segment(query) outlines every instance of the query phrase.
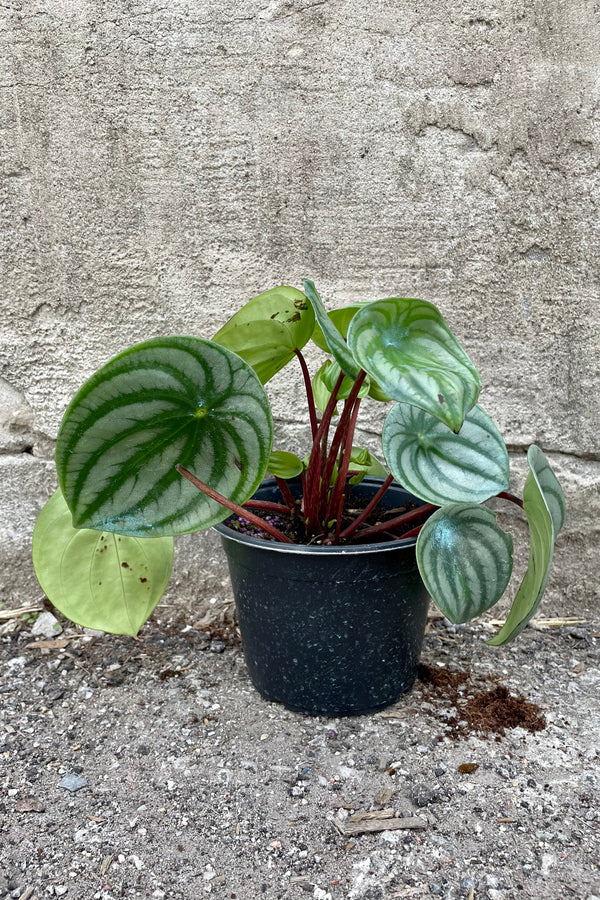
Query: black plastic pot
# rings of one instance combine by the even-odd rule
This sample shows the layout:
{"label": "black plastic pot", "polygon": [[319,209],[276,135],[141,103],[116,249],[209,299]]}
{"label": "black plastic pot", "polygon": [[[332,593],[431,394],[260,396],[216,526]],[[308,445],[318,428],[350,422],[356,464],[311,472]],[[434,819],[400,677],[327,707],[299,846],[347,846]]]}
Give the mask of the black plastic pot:
{"label": "black plastic pot", "polygon": [[[327,547],[277,543],[247,536],[222,524],[217,526],[226,553],[237,607],[244,654],[252,682],[265,699],[282,703],[291,710],[312,715],[341,716],[373,712],[394,703],[414,683],[425,629],[429,599],[417,569],[414,538],[393,542]],[[395,509],[408,499],[422,503],[394,484],[385,495],[385,505]],[[382,483],[380,479],[368,478],[354,488],[355,495],[369,499]],[[282,502],[275,480],[264,482],[254,497]]]}

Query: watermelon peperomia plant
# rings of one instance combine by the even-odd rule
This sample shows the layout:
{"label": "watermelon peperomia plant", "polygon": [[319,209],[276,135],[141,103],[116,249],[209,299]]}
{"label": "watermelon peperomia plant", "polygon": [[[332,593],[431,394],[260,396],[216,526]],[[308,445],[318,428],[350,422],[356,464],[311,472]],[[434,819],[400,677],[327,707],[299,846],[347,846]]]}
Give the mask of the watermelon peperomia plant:
{"label": "watermelon peperomia plant", "polygon": [[[291,287],[276,287],[249,301],[210,341],[185,335],[152,339],[129,348],[104,365],[78,391],[65,412],[58,437],[56,459],[59,487],[41,512],[34,531],[33,557],[36,574],[51,602],[74,622],[114,633],[136,634],[161,598],[171,571],[174,535],[206,529],[236,512],[279,541],[291,541],[285,529],[264,518],[267,512],[300,525],[305,542],[328,544],[369,539],[398,540],[417,533],[417,562],[426,587],[442,612],[453,622],[462,623],[492,607],[503,596],[512,572],[512,538],[497,525],[496,514],[483,503],[498,496],[523,506],[531,532],[529,565],[504,626],[489,643],[501,644],[517,636],[538,608],[547,582],[555,539],[565,520],[563,493],[541,449],[530,446],[523,502],[509,492],[509,458],[503,439],[487,413],[477,403],[481,383],[475,368],[435,306],[423,300],[395,298],[355,304],[327,313],[312,281],[304,281],[304,294]],[[273,420],[264,384],[292,360],[298,365],[305,387],[312,438],[311,448],[304,460],[286,451],[272,451]],[[382,446],[387,468],[353,440],[359,407],[367,399],[392,404],[383,425]],[[414,509],[376,524],[366,522],[394,479],[423,502],[417,528]],[[370,473],[383,477],[382,486],[365,511],[349,512],[345,505],[347,486]],[[275,504],[250,499],[268,470],[277,478],[283,502]],[[329,356],[311,380],[302,349],[310,339]],[[300,477],[303,495],[295,501],[287,480]]]}

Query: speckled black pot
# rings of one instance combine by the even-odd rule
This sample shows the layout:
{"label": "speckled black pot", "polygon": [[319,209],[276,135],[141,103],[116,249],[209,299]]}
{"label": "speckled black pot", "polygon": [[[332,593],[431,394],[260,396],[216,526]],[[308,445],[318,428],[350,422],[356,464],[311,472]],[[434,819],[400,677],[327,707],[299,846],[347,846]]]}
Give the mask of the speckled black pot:
{"label": "speckled black pot", "polygon": [[[252,682],[265,699],[282,703],[291,710],[312,715],[343,716],[374,712],[395,702],[414,682],[424,634],[429,599],[417,569],[414,539],[348,547],[321,547],[275,543],[243,535],[222,524],[217,526],[227,557],[237,607],[244,654]],[[387,506],[398,507],[409,498],[421,503],[393,484],[384,497]],[[369,477],[353,489],[358,496],[370,498],[380,485],[382,480]],[[265,481],[255,496],[267,500],[281,500],[275,481]]]}

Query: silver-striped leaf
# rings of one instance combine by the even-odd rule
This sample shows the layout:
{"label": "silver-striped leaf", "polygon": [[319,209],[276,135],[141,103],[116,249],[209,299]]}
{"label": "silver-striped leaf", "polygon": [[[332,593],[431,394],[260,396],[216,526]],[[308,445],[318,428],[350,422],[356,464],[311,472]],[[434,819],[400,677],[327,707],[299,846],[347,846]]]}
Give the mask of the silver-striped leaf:
{"label": "silver-striped leaf", "polygon": [[88,529],[75,529],[71,522],[71,514],[59,488],[50,498],[39,515],[33,533],[32,553],[35,572],[41,587],[51,602],[63,615],[79,625],[116,634],[136,635],[161,598],[169,579],[173,558],[173,537],[165,537],[146,539]]}
{"label": "silver-striped leaf", "polygon": [[384,424],[382,435],[384,456],[396,481],[411,492],[429,503],[440,506],[456,502],[468,502],[481,503],[509,487],[509,458],[503,439],[490,417],[477,405],[467,413],[459,434],[452,432],[436,418],[423,410],[405,403],[398,403],[391,410]]}
{"label": "silver-striped leaf", "polygon": [[305,293],[314,310],[316,320],[324,336],[327,347],[345,374],[353,380],[357,378],[360,372],[360,368],[355,359],[344,338],[328,314],[317,291],[313,282],[306,279],[303,283]]}
{"label": "silver-striped leaf", "polygon": [[466,413],[475,404],[481,387],[481,383],[475,367],[452,333],[438,309],[427,301],[416,299],[390,298],[371,303],[357,313],[350,323],[347,340],[356,361],[377,383],[382,390],[393,399],[411,404],[424,409],[455,432],[459,431]]}
{"label": "silver-striped leaf", "polygon": [[536,445],[532,445],[528,452],[529,473],[525,482],[523,499],[530,532],[530,551],[528,567],[504,624],[498,633],[487,643],[497,646],[513,640],[526,626],[540,605],[548,581],[556,536],[564,523],[566,511],[563,492],[543,452]]}
{"label": "silver-striped leaf", "polygon": [[483,506],[469,503],[458,503],[438,509],[426,522],[418,536],[416,550],[418,567],[428,592],[442,613],[453,623],[463,623],[491,608],[502,596],[509,582],[513,564],[513,539],[497,525],[495,513]]}
{"label": "silver-striped leaf", "polygon": [[78,391],[66,411],[58,436],[56,462],[60,485],[73,517],[73,526],[149,537],[197,531],[222,521],[230,512],[197,490],[174,470],[179,462],[216,491],[240,504],[253,494],[265,473],[272,442],[272,418],[266,393],[254,371],[239,356],[213,342],[192,337],[176,336],[149,340],[128,349],[101,368]]}

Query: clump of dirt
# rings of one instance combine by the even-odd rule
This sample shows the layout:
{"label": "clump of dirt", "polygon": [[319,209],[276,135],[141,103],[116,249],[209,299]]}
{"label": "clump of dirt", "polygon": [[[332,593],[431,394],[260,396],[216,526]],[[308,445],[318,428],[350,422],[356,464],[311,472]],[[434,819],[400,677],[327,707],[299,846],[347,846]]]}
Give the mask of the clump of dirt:
{"label": "clump of dirt", "polygon": [[435,698],[449,702],[456,712],[456,720],[448,723],[447,735],[455,739],[463,738],[475,732],[488,736],[495,735],[497,739],[506,733],[506,729],[521,727],[531,732],[543,731],[547,723],[540,707],[524,698],[520,693],[511,694],[505,686],[497,685],[490,689],[481,689],[481,685],[494,680],[490,678],[474,677],[470,671],[464,671],[433,667],[423,663],[418,667],[418,678]]}
{"label": "clump of dirt", "polygon": [[468,698],[465,706],[460,710],[461,716],[468,724],[469,730],[473,730],[486,733],[492,732],[503,735],[507,728],[521,727],[531,732],[536,732],[545,729],[547,722],[539,706],[527,700],[519,693],[512,695],[505,686],[498,686],[487,692],[479,692]]}

